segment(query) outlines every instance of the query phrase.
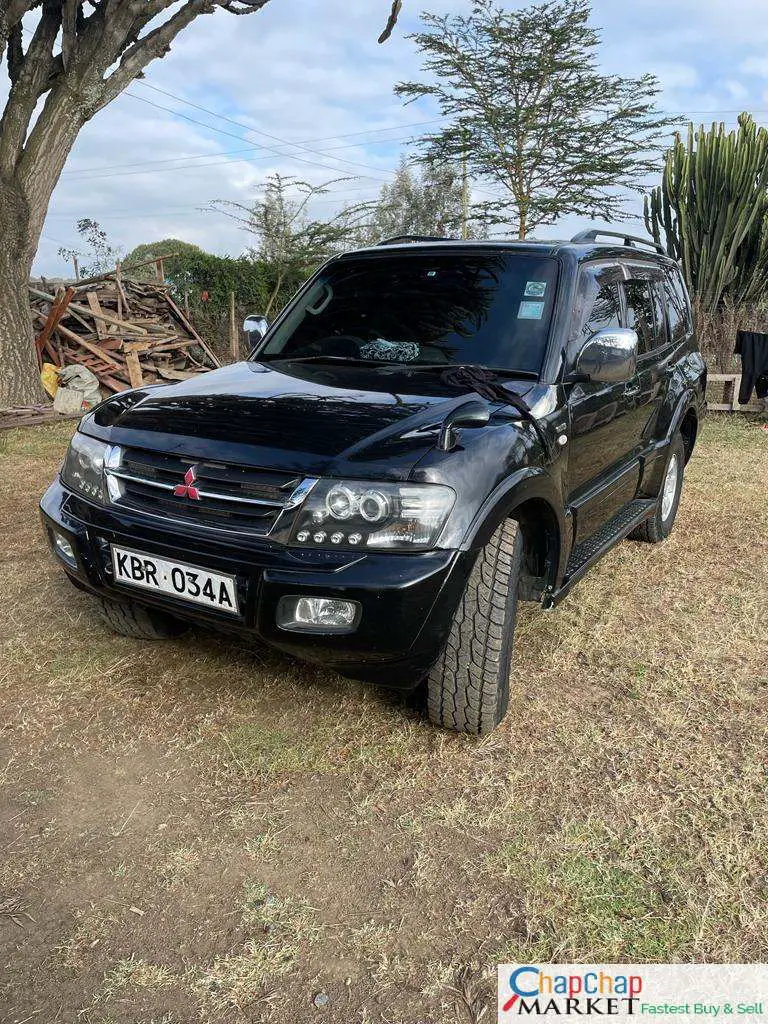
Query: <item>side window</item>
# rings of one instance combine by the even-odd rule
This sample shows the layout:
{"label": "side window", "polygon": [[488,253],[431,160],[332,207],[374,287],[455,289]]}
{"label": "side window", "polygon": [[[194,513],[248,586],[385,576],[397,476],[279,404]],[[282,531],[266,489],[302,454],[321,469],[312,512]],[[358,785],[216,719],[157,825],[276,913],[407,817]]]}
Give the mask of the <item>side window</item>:
{"label": "side window", "polygon": [[655,328],[654,347],[660,347],[666,345],[669,339],[668,336],[666,310],[666,300],[662,279],[654,279],[652,282],[652,291],[654,306],[656,330]]}
{"label": "side window", "polygon": [[672,343],[678,343],[684,340],[687,335],[692,329],[692,320],[688,300],[679,273],[675,271],[670,271],[664,282],[668,312],[671,337]]}
{"label": "side window", "polygon": [[642,279],[632,279],[624,282],[627,312],[627,327],[636,331],[639,339],[638,355],[641,355],[651,351],[655,345],[655,319],[654,304],[650,280]]}
{"label": "side window", "polygon": [[604,329],[621,326],[620,311],[620,299],[618,285],[614,271],[600,271],[588,270],[582,310],[584,314],[580,328],[575,339],[579,348],[597,332]]}

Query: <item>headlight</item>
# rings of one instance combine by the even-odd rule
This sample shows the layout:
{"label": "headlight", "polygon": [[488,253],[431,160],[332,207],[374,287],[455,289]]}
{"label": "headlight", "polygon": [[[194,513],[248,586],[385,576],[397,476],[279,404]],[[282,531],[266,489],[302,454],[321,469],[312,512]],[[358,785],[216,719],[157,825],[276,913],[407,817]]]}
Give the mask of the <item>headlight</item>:
{"label": "headlight", "polygon": [[62,481],[71,489],[94,501],[105,503],[107,499],[104,481],[104,463],[110,446],[77,431],[73,437],[61,470]]}
{"label": "headlight", "polygon": [[360,549],[425,550],[434,546],[455,501],[455,492],[447,486],[348,481],[321,480],[312,490],[302,506],[292,531],[290,543],[299,547]]}

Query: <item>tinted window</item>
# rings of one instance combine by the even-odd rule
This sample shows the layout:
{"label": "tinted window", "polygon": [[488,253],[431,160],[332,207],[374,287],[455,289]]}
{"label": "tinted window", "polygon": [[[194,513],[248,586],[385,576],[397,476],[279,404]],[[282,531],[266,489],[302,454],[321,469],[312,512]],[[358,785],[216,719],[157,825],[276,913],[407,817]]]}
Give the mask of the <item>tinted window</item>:
{"label": "tinted window", "polygon": [[671,337],[673,342],[677,343],[683,340],[692,329],[690,309],[686,293],[678,273],[671,271],[665,281],[665,288]]}
{"label": "tinted window", "polygon": [[627,312],[627,327],[636,331],[639,339],[638,353],[642,354],[651,351],[655,344],[654,338],[655,333],[654,305],[650,280],[636,279],[624,282]]}
{"label": "tinted window", "polygon": [[652,293],[654,305],[655,319],[655,326],[654,347],[659,347],[667,344],[668,338],[666,312],[666,300],[662,280],[653,280],[652,285]]}
{"label": "tinted window", "polygon": [[620,299],[618,287],[621,271],[617,266],[585,266],[579,274],[578,293],[574,308],[568,351],[569,360],[573,365],[585,343],[599,330],[620,326]]}
{"label": "tinted window", "polygon": [[620,302],[618,284],[610,281],[602,284],[597,292],[582,329],[582,340],[586,341],[595,333],[604,329],[620,326]]}
{"label": "tinted window", "polygon": [[449,253],[429,251],[386,253],[342,259],[325,269],[290,311],[258,358],[326,356],[394,363],[467,363],[538,372],[542,362],[554,306],[558,264],[551,258],[492,252],[464,252]]}

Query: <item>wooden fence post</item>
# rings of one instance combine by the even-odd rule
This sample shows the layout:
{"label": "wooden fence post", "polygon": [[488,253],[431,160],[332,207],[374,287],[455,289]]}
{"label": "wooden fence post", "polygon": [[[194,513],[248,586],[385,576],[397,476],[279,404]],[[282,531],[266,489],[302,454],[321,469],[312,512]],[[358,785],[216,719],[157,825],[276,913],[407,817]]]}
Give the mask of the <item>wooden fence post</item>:
{"label": "wooden fence post", "polygon": [[229,297],[230,333],[230,346],[233,361],[237,362],[239,359],[239,334],[236,323],[235,314],[235,292],[231,289]]}

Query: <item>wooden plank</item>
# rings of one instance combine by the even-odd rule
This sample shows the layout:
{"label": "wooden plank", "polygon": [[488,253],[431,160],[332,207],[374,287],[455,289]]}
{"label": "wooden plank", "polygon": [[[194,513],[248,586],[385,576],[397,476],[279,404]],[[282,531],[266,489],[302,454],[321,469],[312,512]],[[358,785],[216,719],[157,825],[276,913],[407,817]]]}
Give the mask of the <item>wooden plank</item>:
{"label": "wooden plank", "polygon": [[[81,287],[100,282],[109,280],[115,277],[116,269],[78,281],[78,287]],[[121,270],[124,275],[126,272],[142,268],[156,263],[157,258],[154,257],[145,261],[137,263],[125,265],[121,265]],[[179,256],[179,253],[171,253],[163,256],[162,259],[164,260]]]}
{"label": "wooden plank", "polygon": [[[114,314],[111,317],[108,313],[100,316],[100,319],[109,325],[113,324],[120,328],[127,329],[125,333],[137,335],[144,337],[148,334],[147,330],[136,324],[116,318]],[[97,315],[88,307],[74,302],[69,303],[70,309],[84,314],[95,319]],[[29,290],[32,295],[50,301],[55,301],[55,297],[49,294],[34,288],[30,287]],[[118,331],[112,333],[122,333]]]}
{"label": "wooden plank", "polygon": [[195,378],[199,375],[199,371],[192,370],[184,371],[170,369],[166,369],[158,365],[154,365],[154,369],[161,377],[168,380],[181,381]]}
{"label": "wooden plank", "polygon": [[133,315],[131,307],[125,290],[122,281],[122,279],[119,275],[116,279],[117,289],[124,308],[130,317]]}
{"label": "wooden plank", "polygon": [[100,383],[116,393],[123,391],[128,389],[129,385],[109,375],[104,374],[100,379]]}
{"label": "wooden plank", "polygon": [[62,368],[63,364],[60,354],[54,349],[51,339],[46,339],[43,351],[47,351],[50,358],[54,365]]}
{"label": "wooden plank", "polygon": [[39,368],[42,368],[42,351],[67,308],[75,292],[74,288],[67,288],[62,296],[58,298],[45,296],[53,300],[53,304],[40,333],[35,340],[35,350]]}
{"label": "wooden plank", "polygon": [[64,337],[71,341],[77,346],[81,346],[100,358],[103,362],[115,369],[119,369],[120,365],[108,352],[92,342],[60,325],[58,329]]}
{"label": "wooden plank", "polygon": [[93,313],[96,325],[97,334],[100,340],[106,337],[107,332],[104,313],[100,304],[97,294],[92,291],[86,292],[86,298],[88,305]]}
{"label": "wooden plank", "polygon": [[166,300],[171,309],[182,324],[196,340],[213,362],[215,367],[220,367],[221,363],[209,347],[200,336],[195,329],[172,299],[170,295],[166,295]]}
{"label": "wooden plank", "polygon": [[141,364],[140,365],[138,353],[134,351],[130,351],[126,353],[126,363],[130,379],[131,387],[137,388],[143,386],[144,382]]}

